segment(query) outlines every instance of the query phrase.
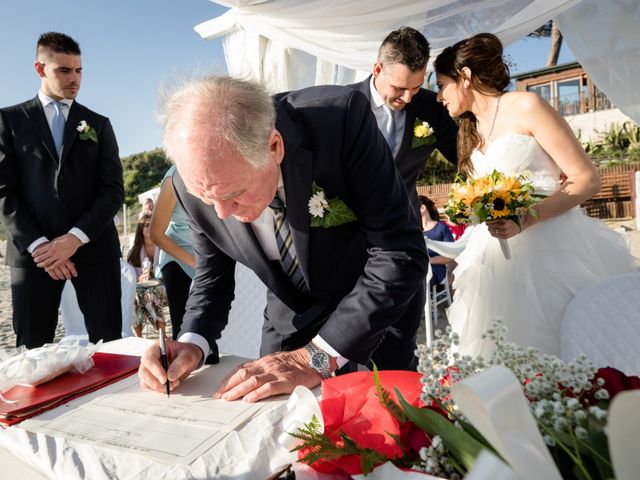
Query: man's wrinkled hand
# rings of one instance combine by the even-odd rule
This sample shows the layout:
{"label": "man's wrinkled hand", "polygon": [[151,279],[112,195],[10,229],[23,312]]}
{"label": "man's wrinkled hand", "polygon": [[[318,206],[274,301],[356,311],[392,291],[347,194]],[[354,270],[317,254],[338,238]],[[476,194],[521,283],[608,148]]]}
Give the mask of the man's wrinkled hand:
{"label": "man's wrinkled hand", "polygon": [[67,260],[58,267],[56,268],[47,269],[46,271],[52,279],[57,280],[70,280],[78,275],[74,264],[71,260]]}
{"label": "man's wrinkled hand", "polygon": [[42,244],[32,252],[32,256],[37,266],[44,269],[48,272],[53,269],[59,269],[63,263],[67,261],[78,249],[82,244],[79,238],[72,234],[68,233]]}
{"label": "man's wrinkled hand", "polygon": [[309,355],[305,348],[289,352],[279,352],[267,355],[257,360],[245,363],[239,366],[226,377],[214,394],[214,398],[220,398],[228,401],[241,398],[247,402],[254,402],[275,395],[291,393],[297,385],[301,385],[312,388],[320,384],[322,377],[318,372],[309,366]]}
{"label": "man's wrinkled hand", "polygon": [[177,387],[181,381],[200,365],[203,355],[202,350],[195,344],[179,342],[166,339],[168,363],[168,369],[167,373],[162,366],[160,358],[160,348],[157,342],[143,353],[141,360],[141,364],[138,371],[141,387],[145,389],[165,393],[165,385],[168,377],[171,391]]}

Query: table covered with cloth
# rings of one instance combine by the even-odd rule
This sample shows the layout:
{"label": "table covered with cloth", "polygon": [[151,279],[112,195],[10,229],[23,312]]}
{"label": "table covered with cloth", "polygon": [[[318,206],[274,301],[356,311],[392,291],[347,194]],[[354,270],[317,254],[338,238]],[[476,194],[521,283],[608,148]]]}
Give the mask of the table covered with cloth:
{"label": "table covered with cloth", "polygon": [[[169,464],[153,460],[144,456],[83,442],[26,431],[18,424],[0,430],[0,464],[21,466],[20,461],[27,465],[22,471],[26,474],[12,478],[38,478],[34,470],[40,473],[42,478],[52,478],[69,480],[82,479],[102,480],[125,479],[137,480],[144,478],[180,480],[178,479],[265,479],[283,465],[296,462],[297,454],[288,451],[277,440],[283,433],[282,419],[286,411],[286,396],[271,401],[272,405],[247,422],[237,431],[231,432],[221,441],[190,464]],[[153,342],[140,338],[127,338],[103,344],[101,352],[140,355]],[[307,480],[330,478],[311,471],[308,467],[299,464],[294,466],[297,480]],[[14,474],[4,471],[2,478],[10,478]],[[65,405],[57,408],[62,416],[65,411]]]}

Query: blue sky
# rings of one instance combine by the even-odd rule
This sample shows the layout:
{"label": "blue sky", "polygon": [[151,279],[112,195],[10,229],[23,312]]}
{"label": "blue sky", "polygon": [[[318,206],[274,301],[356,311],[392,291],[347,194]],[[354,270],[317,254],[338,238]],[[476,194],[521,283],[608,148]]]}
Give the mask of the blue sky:
{"label": "blue sky", "polygon": [[[194,25],[225,13],[226,7],[204,0],[3,0],[0,22],[0,66],[0,106],[12,105],[34,97],[39,87],[39,80],[33,68],[35,44],[39,35],[46,31],[59,31],[69,34],[79,42],[82,50],[83,78],[77,101],[110,118],[114,127],[122,156],[160,147],[160,126],[155,118],[158,90],[162,83],[178,76],[196,73],[227,73],[220,39],[205,41],[193,30]],[[549,44],[548,39],[525,39],[506,48],[515,63],[512,74],[544,66]],[[574,59],[565,44],[559,63]]]}

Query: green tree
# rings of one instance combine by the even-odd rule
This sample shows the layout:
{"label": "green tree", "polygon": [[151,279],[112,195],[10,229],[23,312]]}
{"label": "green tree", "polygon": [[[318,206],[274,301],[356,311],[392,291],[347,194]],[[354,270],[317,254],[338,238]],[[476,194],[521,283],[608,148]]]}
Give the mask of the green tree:
{"label": "green tree", "polygon": [[125,203],[129,206],[134,205],[137,201],[137,196],[142,193],[157,186],[172,163],[167,159],[164,150],[160,148],[130,155],[122,159],[124,173]]}
{"label": "green tree", "polygon": [[418,177],[417,182],[418,185],[430,185],[448,183],[452,183],[457,173],[457,167],[446,160],[446,159],[436,148],[425,163]]}

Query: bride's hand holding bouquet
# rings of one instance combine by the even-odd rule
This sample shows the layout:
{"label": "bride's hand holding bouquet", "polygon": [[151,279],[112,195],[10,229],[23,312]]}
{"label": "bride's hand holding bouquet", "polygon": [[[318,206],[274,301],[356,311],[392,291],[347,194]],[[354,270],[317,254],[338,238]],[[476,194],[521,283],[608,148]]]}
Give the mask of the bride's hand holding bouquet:
{"label": "bride's hand holding bouquet", "polygon": [[446,209],[446,213],[453,222],[459,224],[475,225],[486,222],[490,234],[500,240],[500,245],[506,259],[510,259],[510,251],[507,239],[521,232],[522,228],[522,218],[526,215],[537,217],[537,212],[534,207],[541,199],[535,196],[534,187],[525,174],[509,176],[495,170],[489,175],[481,177],[464,179],[460,176],[456,177],[449,194],[449,199]]}

